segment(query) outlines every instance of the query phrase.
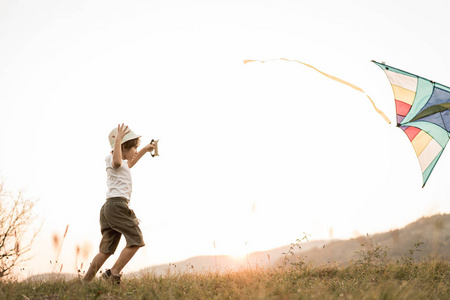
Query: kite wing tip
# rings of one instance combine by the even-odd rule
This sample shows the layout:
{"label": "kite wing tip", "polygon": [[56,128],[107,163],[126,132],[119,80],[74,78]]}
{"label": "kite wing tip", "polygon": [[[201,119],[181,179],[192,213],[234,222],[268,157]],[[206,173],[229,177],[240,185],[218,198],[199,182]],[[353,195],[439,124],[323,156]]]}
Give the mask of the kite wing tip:
{"label": "kite wing tip", "polygon": [[385,62],[384,61],[380,62],[374,61],[376,60],[371,60],[371,62],[376,63],[374,64],[386,66]]}

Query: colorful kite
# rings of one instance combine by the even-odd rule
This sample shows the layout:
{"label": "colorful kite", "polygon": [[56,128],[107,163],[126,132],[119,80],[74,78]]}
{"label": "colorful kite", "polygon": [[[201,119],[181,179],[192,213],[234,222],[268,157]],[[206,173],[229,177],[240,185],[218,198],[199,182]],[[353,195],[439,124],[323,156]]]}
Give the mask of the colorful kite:
{"label": "colorful kite", "polygon": [[424,187],[431,173],[440,157],[450,138],[450,88],[440,84],[421,77],[378,62],[372,61],[384,70],[389,80],[393,90],[395,100],[397,119],[397,127],[401,128],[407,135],[413,146],[419,161],[421,167]]}

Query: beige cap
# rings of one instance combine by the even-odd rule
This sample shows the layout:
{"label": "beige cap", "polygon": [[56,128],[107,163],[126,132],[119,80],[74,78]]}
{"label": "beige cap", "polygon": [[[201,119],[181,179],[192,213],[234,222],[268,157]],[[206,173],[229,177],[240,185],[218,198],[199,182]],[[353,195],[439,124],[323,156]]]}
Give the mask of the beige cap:
{"label": "beige cap", "polygon": [[[118,132],[118,128],[117,127],[111,131],[108,137],[110,143],[111,149],[112,150],[114,150],[115,140],[116,137]],[[140,138],[141,136],[136,135],[128,126],[128,130],[130,130],[130,132],[123,137],[121,144],[133,139]]]}

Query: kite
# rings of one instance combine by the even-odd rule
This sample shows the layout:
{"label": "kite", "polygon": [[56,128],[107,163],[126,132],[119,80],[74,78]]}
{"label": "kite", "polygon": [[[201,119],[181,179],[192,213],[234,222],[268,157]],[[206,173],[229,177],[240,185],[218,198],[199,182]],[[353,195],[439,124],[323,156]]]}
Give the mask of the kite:
{"label": "kite", "polygon": [[393,90],[397,117],[397,126],[403,130],[412,144],[419,161],[422,173],[424,187],[437,162],[441,156],[450,138],[450,88],[430,80],[424,78],[378,62],[372,61],[382,69],[387,76]]}

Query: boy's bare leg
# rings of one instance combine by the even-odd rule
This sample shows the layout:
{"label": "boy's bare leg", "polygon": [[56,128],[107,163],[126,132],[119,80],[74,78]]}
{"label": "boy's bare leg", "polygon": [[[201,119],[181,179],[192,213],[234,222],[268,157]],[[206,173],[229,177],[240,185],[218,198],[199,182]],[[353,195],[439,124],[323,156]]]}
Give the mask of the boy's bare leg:
{"label": "boy's bare leg", "polygon": [[95,276],[98,271],[111,254],[108,254],[99,252],[94,258],[83,280],[88,282],[92,280]]}
{"label": "boy's bare leg", "polygon": [[127,247],[123,249],[119,257],[114,265],[111,269],[111,273],[115,275],[120,274],[120,273],[125,266],[131,259],[135,254],[140,247],[138,246],[130,246],[132,247]]}

